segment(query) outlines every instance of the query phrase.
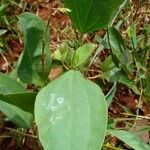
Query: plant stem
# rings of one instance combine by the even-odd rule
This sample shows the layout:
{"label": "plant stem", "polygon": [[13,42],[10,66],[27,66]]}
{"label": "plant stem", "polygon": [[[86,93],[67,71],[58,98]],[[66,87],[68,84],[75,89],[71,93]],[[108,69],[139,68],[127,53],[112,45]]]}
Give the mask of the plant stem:
{"label": "plant stem", "polygon": [[92,77],[88,77],[89,80],[94,79],[100,78],[102,76],[100,74]]}
{"label": "plant stem", "polygon": [[42,67],[42,71],[43,75],[44,85],[46,84],[46,78],[45,65],[45,57],[44,59],[45,55],[45,48],[47,35],[48,29],[50,22],[50,16],[49,16],[46,28],[44,34],[42,42],[42,52],[41,59]]}
{"label": "plant stem", "polygon": [[76,53],[76,49],[75,52],[74,52],[71,64],[71,67],[73,70],[74,66],[73,66]]}
{"label": "plant stem", "polygon": [[28,134],[21,132],[20,132],[17,130],[11,128],[0,126],[1,129],[8,130],[15,133],[25,136],[36,139],[38,139],[38,137],[33,135]]}
{"label": "plant stem", "polygon": [[[144,116],[138,115],[139,119],[145,119],[150,120],[150,117],[148,116]],[[126,115],[133,117],[135,117],[137,115],[125,113],[121,113],[121,114]]]}

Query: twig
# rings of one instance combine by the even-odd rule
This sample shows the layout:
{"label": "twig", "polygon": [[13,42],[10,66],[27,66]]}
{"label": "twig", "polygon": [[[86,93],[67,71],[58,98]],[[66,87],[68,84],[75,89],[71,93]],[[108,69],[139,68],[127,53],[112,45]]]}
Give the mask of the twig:
{"label": "twig", "polygon": [[94,79],[100,78],[101,75],[100,74],[92,77],[87,77],[89,80]]}
{"label": "twig", "polygon": [[25,136],[36,139],[38,139],[38,137],[33,135],[27,134],[14,129],[6,127],[0,126],[1,129],[8,130],[15,133]]}
{"label": "twig", "polygon": [[[144,119],[150,120],[150,117],[148,116],[144,116],[138,115],[139,118]],[[134,116],[132,117],[136,116],[136,115],[125,113],[121,113],[121,114],[130,116]]]}
{"label": "twig", "polygon": [[[123,121],[128,121],[135,120],[135,118],[118,118],[114,120],[118,122]],[[143,118],[139,118],[136,120],[141,120]]]}
{"label": "twig", "polygon": [[6,135],[2,135],[4,136],[0,136],[0,140],[2,138],[11,138],[13,136]]}

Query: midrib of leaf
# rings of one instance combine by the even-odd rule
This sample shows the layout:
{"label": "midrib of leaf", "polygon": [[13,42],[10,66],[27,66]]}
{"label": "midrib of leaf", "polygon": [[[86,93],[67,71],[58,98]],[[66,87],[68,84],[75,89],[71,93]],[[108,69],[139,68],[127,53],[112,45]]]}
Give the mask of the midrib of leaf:
{"label": "midrib of leaf", "polygon": [[[73,76],[70,77],[70,81],[69,84],[70,82],[69,87],[70,87],[68,93],[72,93],[73,89],[72,90],[73,77]],[[71,121],[69,119],[69,128],[71,132],[70,133],[70,137],[71,137],[75,134],[72,133],[74,132],[71,127]],[[72,144],[70,144],[70,149],[72,149],[71,145],[73,145],[73,140],[71,140],[72,138],[70,138],[70,140],[72,142],[68,142]],[[73,94],[69,94],[70,99],[72,99],[71,96]],[[72,107],[71,106],[71,108],[72,108]],[[72,113],[72,110],[71,111]],[[74,139],[75,138],[73,138],[73,139]]]}
{"label": "midrib of leaf", "polygon": [[[86,82],[84,81],[85,79],[83,79],[84,77],[81,77],[81,76],[80,77],[78,75],[76,75],[77,83],[76,84],[79,85],[82,90],[81,90],[83,93],[82,96],[84,96],[84,98],[83,98],[84,101],[84,98],[86,99],[88,99],[88,96],[87,97],[86,90],[84,89],[84,86],[81,84],[81,80],[82,80],[82,82]],[[86,108],[89,112],[92,112],[90,111],[90,108],[88,104],[88,108]],[[91,113],[89,113],[89,116],[91,116]],[[91,124],[91,122],[89,122]],[[78,72],[79,75],[79,72]],[[89,137],[88,138],[90,139]],[[91,132],[91,130],[90,131]],[[81,79],[82,78],[82,79]],[[86,84],[86,83],[85,83]],[[84,108],[83,109],[84,109]],[[88,120],[89,120],[89,119]],[[89,126],[89,125],[88,125]]]}

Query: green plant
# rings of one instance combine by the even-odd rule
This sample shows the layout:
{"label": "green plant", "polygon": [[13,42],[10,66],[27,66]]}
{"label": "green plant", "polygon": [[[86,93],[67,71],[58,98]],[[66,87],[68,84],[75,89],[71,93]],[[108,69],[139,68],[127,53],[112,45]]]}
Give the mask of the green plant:
{"label": "green plant", "polygon": [[[139,76],[139,72],[145,75],[143,72],[142,62],[137,61],[137,56],[132,55],[127,49],[123,38],[117,29],[117,27],[112,27],[113,22],[120,10],[122,5],[125,4],[123,0],[83,0],[64,0],[64,6],[69,10],[68,13],[80,37],[77,41],[68,41],[63,43],[60,48],[54,52],[53,57],[61,63],[64,68],[65,72],[61,77],[49,83],[48,79],[48,75],[53,63],[52,59],[49,52],[50,36],[49,27],[49,20],[47,24],[40,18],[30,13],[24,13],[18,16],[19,18],[19,26],[23,34],[24,42],[24,49],[18,61],[14,74],[21,82],[18,82],[5,75],[0,74],[0,110],[12,121],[21,128],[27,129],[31,127],[33,122],[33,113],[34,113],[39,133],[40,140],[45,150],[71,150],[96,150],[103,149],[103,145],[105,137],[108,134],[114,135],[136,150],[141,150],[139,149],[149,150],[149,146],[130,132],[119,130],[115,130],[115,127],[110,123],[108,123],[108,110],[116,91],[116,83],[119,82],[124,84],[134,91],[138,95],[142,95],[138,84],[142,83],[143,76]],[[105,97],[100,87],[96,84],[84,78],[84,76],[89,69],[88,65],[93,63],[88,61],[95,49],[99,52],[105,47],[111,49],[111,55],[106,58],[104,62],[100,62],[100,67],[102,72],[98,77],[109,82],[113,82],[113,86]],[[104,47],[96,47],[96,44],[90,43],[84,43],[82,40],[84,33],[92,33],[103,28],[107,28],[107,32],[105,38],[99,41]],[[132,49],[136,49],[137,44],[134,25],[130,27],[128,35],[131,37]],[[26,90],[25,85],[28,84],[35,84],[40,89],[40,93],[32,93]],[[135,83],[127,76],[133,72],[133,61],[138,69],[138,75]],[[145,92],[150,88],[147,84]],[[84,67],[87,70],[84,72]],[[144,47],[147,52],[148,50]]]}

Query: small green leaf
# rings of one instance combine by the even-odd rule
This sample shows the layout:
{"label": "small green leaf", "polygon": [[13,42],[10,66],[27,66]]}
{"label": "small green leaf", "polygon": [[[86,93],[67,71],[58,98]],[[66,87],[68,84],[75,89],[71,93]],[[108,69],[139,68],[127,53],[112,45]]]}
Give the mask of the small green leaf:
{"label": "small green leaf", "polygon": [[109,58],[108,56],[104,62],[102,62],[101,66],[101,70],[104,72],[101,74],[101,78],[104,79],[106,79],[111,82],[117,82],[121,83],[125,85],[138,95],[140,94],[140,92],[134,82],[128,78],[128,77],[125,73],[115,66],[114,62],[113,61],[111,56],[109,56]]}
{"label": "small green leaf", "polygon": [[106,98],[107,103],[108,107],[109,107],[112,102],[114,96],[116,92],[117,87],[116,86],[116,82],[115,82],[109,92],[107,93]]}
{"label": "small green leaf", "polygon": [[128,53],[126,49],[126,47],[124,41],[122,37],[116,28],[112,27],[109,29],[109,40],[111,48],[113,53],[122,64],[126,64],[129,63],[129,58]]}
{"label": "small green leaf", "polygon": [[16,81],[12,79],[6,75],[5,75],[1,73],[0,74],[0,94],[11,94],[16,93],[27,92],[27,90]]}
{"label": "small green leaf", "polygon": [[135,133],[127,132],[129,131],[119,130],[108,130],[109,133],[115,136],[127,144],[131,147],[136,150],[150,150],[150,146],[148,145],[143,141],[141,140],[143,139],[138,138],[138,137]]}
{"label": "small green leaf", "polygon": [[71,10],[71,12],[69,12],[69,14],[75,26],[79,31],[83,33],[87,32],[91,32],[99,29],[104,28],[113,20],[113,18],[118,11],[119,7],[124,1],[125,0],[72,0],[64,0],[65,7]]}
{"label": "small green leaf", "polygon": [[21,93],[19,94],[1,95],[0,96],[0,111],[1,111],[13,122],[17,125],[22,128],[30,128],[33,122],[33,113],[35,96],[37,96],[33,93]]}
{"label": "small green leaf", "polygon": [[96,36],[95,38],[97,43],[98,41],[98,44],[103,46],[105,48],[109,49],[110,48],[108,42],[109,41],[105,38],[101,38],[100,36]]}
{"label": "small green leaf", "polygon": [[149,75],[146,79],[146,85],[144,90],[145,94],[145,95],[150,96],[150,77]]}
{"label": "small green leaf", "polygon": [[113,61],[111,56],[108,56],[105,60],[105,61],[101,63],[101,67],[100,65],[102,71],[104,72],[108,72],[114,69],[115,67],[116,69],[116,67]]}
{"label": "small green leaf", "polygon": [[[24,49],[23,53],[20,57],[20,61],[18,69],[18,75],[21,80],[26,83],[33,83],[39,85],[44,85],[45,81],[47,81],[50,68],[51,60],[49,46],[50,48],[50,34],[48,29],[47,26],[43,20],[36,16],[30,13],[24,13],[20,15],[19,16],[19,21],[24,37]],[[43,64],[42,59],[44,59],[44,63]]]}
{"label": "small green leaf", "polygon": [[134,23],[133,22],[131,26],[129,26],[128,31],[128,36],[130,37],[132,45],[132,48],[136,49],[137,47],[137,42],[136,29],[136,24]]}
{"label": "small green leaf", "polygon": [[67,42],[63,42],[55,52],[54,50],[53,57],[53,58],[61,61],[65,61],[66,58],[68,53],[71,49],[71,46],[70,48]]}
{"label": "small green leaf", "polygon": [[2,3],[0,7],[0,17],[4,16],[5,14],[5,12],[7,8],[8,4],[4,3]]}
{"label": "small green leaf", "polygon": [[[109,82],[111,78],[114,77],[117,72],[121,70],[120,69],[116,67],[113,61],[112,56],[108,56],[105,60],[106,61],[102,62],[100,66],[102,71],[104,72],[101,74],[101,78],[104,79],[108,80]],[[116,81],[111,81],[114,82]]]}
{"label": "small green leaf", "polygon": [[35,107],[35,120],[37,124],[39,132],[39,136],[45,150],[59,150],[63,148],[63,150],[97,150],[101,149],[101,147],[104,141],[107,124],[107,106],[106,102],[105,97],[100,88],[95,84],[90,81],[84,79],[82,75],[79,71],[75,71],[71,70],[63,75],[59,78],[53,81],[40,91],[36,98]]}
{"label": "small green leaf", "polygon": [[6,33],[8,31],[4,29],[1,29],[0,32],[0,36]]}
{"label": "small green leaf", "polygon": [[85,62],[91,55],[95,48],[95,45],[91,43],[88,43],[84,45],[83,46],[78,48],[75,53],[75,55],[73,59],[73,67],[77,67],[83,64],[84,62],[85,64]]}
{"label": "small green leaf", "polygon": [[150,76],[148,76],[145,81],[146,83],[145,82],[144,94],[147,98],[149,103],[150,103]]}
{"label": "small green leaf", "polygon": [[60,51],[61,50],[56,50],[53,54],[53,58],[58,60],[61,61],[62,59],[62,55]]}
{"label": "small green leaf", "polygon": [[140,95],[140,92],[134,82],[135,81],[130,80],[126,74],[125,74],[120,70],[119,70],[113,74],[110,78],[109,81],[122,83],[123,84],[125,85],[135,93],[138,95]]}

